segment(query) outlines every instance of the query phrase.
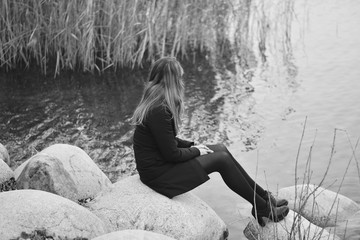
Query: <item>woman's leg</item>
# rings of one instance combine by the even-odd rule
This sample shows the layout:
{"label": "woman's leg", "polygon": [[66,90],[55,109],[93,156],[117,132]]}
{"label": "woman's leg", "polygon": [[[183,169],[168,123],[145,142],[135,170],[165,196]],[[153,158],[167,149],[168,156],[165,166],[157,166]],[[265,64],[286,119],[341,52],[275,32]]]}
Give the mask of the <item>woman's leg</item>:
{"label": "woman's leg", "polygon": [[263,209],[267,207],[266,201],[258,194],[254,190],[253,186],[250,185],[247,178],[235,163],[232,156],[228,152],[224,151],[219,151],[213,153],[200,156],[195,159],[201,164],[201,165],[208,174],[215,172],[219,172],[227,186],[236,193],[245,199],[249,202],[254,206],[256,205],[258,209]]}
{"label": "woman's leg", "polygon": [[262,187],[255,183],[255,182],[247,173],[232,155],[224,144],[218,144],[214,145],[207,145],[209,148],[215,152],[226,152],[229,154],[235,165],[242,174],[250,186],[255,190],[257,194],[264,198],[265,196],[266,198],[267,194],[265,190]]}

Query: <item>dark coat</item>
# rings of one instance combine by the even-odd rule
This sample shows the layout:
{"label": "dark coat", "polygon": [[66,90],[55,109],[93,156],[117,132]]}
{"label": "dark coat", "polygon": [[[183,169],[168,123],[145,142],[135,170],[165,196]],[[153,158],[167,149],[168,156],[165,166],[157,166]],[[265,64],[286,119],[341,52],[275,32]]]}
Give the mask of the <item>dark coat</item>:
{"label": "dark coat", "polygon": [[192,189],[209,179],[207,175],[195,158],[200,155],[200,151],[194,147],[190,147],[195,143],[177,138],[172,115],[169,109],[163,106],[158,106],[151,109],[148,113],[142,125],[137,125],[134,133],[133,144],[137,169],[139,173],[141,181],[155,190],[169,197],[172,197]]}

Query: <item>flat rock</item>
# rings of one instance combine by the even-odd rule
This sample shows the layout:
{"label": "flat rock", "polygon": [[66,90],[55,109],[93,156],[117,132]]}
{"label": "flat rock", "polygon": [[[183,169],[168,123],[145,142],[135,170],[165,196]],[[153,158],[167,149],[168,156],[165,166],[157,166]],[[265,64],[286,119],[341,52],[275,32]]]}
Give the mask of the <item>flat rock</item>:
{"label": "flat rock", "polygon": [[309,184],[304,184],[280,189],[278,193],[278,198],[286,198],[289,202],[289,208],[299,213],[312,223],[324,228],[325,227],[336,226],[338,222],[342,222],[345,221],[352,216],[352,215],[360,210],[360,206],[352,200],[342,195],[315,185]]}
{"label": "flat rock", "polygon": [[14,173],[8,165],[7,162],[6,164],[0,156],[0,184],[4,183],[4,182],[8,181],[15,176]]}
{"label": "flat rock", "polygon": [[113,189],[107,192],[102,193],[88,204],[89,209],[107,224],[112,231],[131,229],[147,230],[163,234],[176,239],[196,239],[200,240],[204,239],[226,239],[228,232],[225,224],[211,208],[203,201],[191,193],[186,193],[170,199],[152,190],[141,182],[138,175],[134,175],[126,178],[115,183]]}
{"label": "flat rock", "polygon": [[87,209],[74,202],[60,196],[40,190],[16,190],[14,191],[4,192],[0,193],[0,239],[16,239],[25,234],[31,234],[38,230],[46,230],[46,235],[55,237],[53,239],[61,239],[86,238],[90,239],[104,234],[108,232],[104,223],[96,216]]}
{"label": "flat rock", "polygon": [[0,159],[2,159],[6,164],[7,162],[7,164],[9,167],[11,163],[10,162],[10,157],[8,152],[6,148],[3,144],[0,143]]}
{"label": "flat rock", "polygon": [[340,240],[340,238],[333,234],[311,223],[306,219],[299,214],[291,210],[285,219],[277,223],[269,221],[267,222],[265,227],[261,227],[255,220],[250,221],[244,231],[244,235],[250,240],[279,240],[300,239],[333,240]]}
{"label": "flat rock", "polygon": [[[55,144],[50,146],[26,161],[15,170],[15,177],[17,181],[22,180],[27,181],[31,179],[32,171],[37,171],[36,175],[42,178],[45,178],[45,172],[52,173],[51,176],[47,176],[54,181],[54,185],[64,185],[71,184],[67,187],[72,188],[75,186],[76,190],[74,189],[75,197],[71,196],[68,198],[79,200],[93,198],[101,191],[105,191],[111,188],[112,184],[107,177],[87,154],[81,149],[75,146],[64,144]],[[31,183],[23,183],[19,183],[23,187],[28,186],[30,189]],[[67,176],[69,178],[68,181],[61,182],[60,180]],[[43,185],[42,190],[49,190],[48,186]],[[58,176],[55,177],[56,171],[61,170]],[[25,168],[29,162],[33,163],[27,168]],[[21,173],[25,170],[30,172],[28,173]],[[34,184],[37,186],[41,186],[41,184]],[[46,159],[50,161],[46,164]],[[19,176],[23,174],[21,178]],[[67,186],[61,186],[64,188]]]}
{"label": "flat rock", "polygon": [[174,240],[176,239],[161,234],[148,231],[140,230],[122,230],[124,231],[119,231],[113,232],[97,237],[91,240],[141,240]]}

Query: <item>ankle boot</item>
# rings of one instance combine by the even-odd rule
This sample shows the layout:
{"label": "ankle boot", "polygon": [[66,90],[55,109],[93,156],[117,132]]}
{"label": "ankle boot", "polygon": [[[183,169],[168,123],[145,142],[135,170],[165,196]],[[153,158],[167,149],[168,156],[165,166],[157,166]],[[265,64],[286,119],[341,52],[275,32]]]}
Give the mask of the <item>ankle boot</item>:
{"label": "ankle boot", "polygon": [[266,201],[270,201],[270,203],[271,203],[273,207],[277,207],[286,206],[288,205],[288,201],[284,199],[280,199],[278,200],[274,197],[270,191],[265,191],[265,196],[264,194],[263,199]]}
{"label": "ankle boot", "polygon": [[265,226],[265,223],[262,217],[265,217],[273,221],[274,222],[278,222],[284,219],[287,215],[289,211],[289,209],[287,206],[275,207],[268,201],[266,202],[268,206],[264,209],[252,208],[252,214],[255,219],[257,219],[258,223],[263,227]]}

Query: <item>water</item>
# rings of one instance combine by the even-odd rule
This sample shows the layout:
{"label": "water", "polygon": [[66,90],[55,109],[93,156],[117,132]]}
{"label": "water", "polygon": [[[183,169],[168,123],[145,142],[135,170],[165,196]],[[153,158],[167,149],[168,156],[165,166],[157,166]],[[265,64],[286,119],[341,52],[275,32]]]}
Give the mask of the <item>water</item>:
{"label": "water", "polygon": [[90,74],[72,73],[63,74],[60,78],[38,76],[37,72],[23,73],[1,74],[0,107],[1,111],[0,120],[1,135],[0,140],[8,148],[12,161],[12,168],[15,168],[35,153],[54,143],[66,143],[78,146],[85,150],[97,162],[100,167],[112,180],[116,180],[119,176],[131,175],[134,171],[135,167],[133,160],[130,138],[133,128],[127,124],[127,120],[135,107],[142,90],[142,81],[144,73],[140,71],[135,72],[125,69],[121,73],[96,76]]}
{"label": "water", "polygon": [[[255,90],[245,105],[251,109],[246,118],[254,119],[256,129],[261,131],[261,138],[256,144],[256,150],[244,152],[238,136],[230,146],[230,149],[252,176],[256,176],[259,183],[273,191],[279,188],[294,185],[297,171],[298,182],[302,182],[306,171],[306,162],[311,148],[311,183],[318,184],[323,178],[330,160],[333,142],[335,146],[329,169],[322,185],[336,192],[341,185],[340,193],[360,203],[359,147],[354,149],[360,135],[360,67],[360,40],[359,17],[360,3],[356,1],[297,1],[294,9],[296,17],[292,25],[292,53],[284,62],[281,39],[274,29],[283,30],[285,22],[278,19],[282,9],[273,2],[268,2],[266,7],[270,24],[269,28],[273,30],[267,35],[267,63],[255,69],[252,84]],[[216,174],[212,183],[196,190],[201,197],[206,199],[230,225],[230,239],[244,239],[242,232],[250,217],[250,206],[237,198],[230,191],[224,190],[220,177]],[[360,220],[349,226],[347,239],[360,239]],[[306,120],[305,132],[297,166],[296,157]],[[212,188],[216,189],[217,196],[213,196]],[[275,1],[282,5],[284,1]],[[258,46],[254,44],[255,51]],[[356,160],[353,156],[353,148]]]}
{"label": "water", "polygon": [[[359,20],[360,3],[354,0],[340,2],[331,0],[325,1],[316,0],[307,2],[297,1],[294,10],[297,18],[292,23],[292,53],[284,60],[281,32],[286,24],[278,20],[280,7],[269,2],[267,17],[272,31],[268,32],[266,47],[267,63],[256,65],[250,63],[250,68],[245,77],[239,66],[243,63],[219,60],[213,68],[207,62],[207,56],[196,59],[195,63],[187,61],[182,62],[186,73],[186,110],[181,137],[205,143],[224,142],[242,165],[262,185],[274,191],[278,188],[294,185],[296,167],[300,182],[306,167],[306,161],[310,146],[314,144],[311,157],[312,183],[317,184],[323,177],[329,161],[335,132],[335,152],[323,185],[333,190],[338,190],[345,172],[347,173],[339,192],[360,203],[360,183],[358,166],[355,160],[351,160],[352,151],[360,135],[360,103],[357,99],[360,95],[359,67],[360,53],[360,30],[357,26]],[[129,122],[129,118],[139,100],[147,73],[145,69],[123,69],[118,74],[106,73],[101,76],[77,73],[65,73],[56,79],[39,76],[36,70],[26,73],[0,74],[0,141],[9,149],[13,169],[38,151],[54,143],[69,143],[83,148],[113,182],[136,172],[130,140],[133,129]],[[227,189],[218,174],[211,174],[211,180],[193,191],[207,202],[224,220],[230,228],[230,239],[244,239],[242,232],[250,218],[250,205]],[[297,167],[296,157],[306,118],[306,127]],[[355,239],[360,237],[359,231],[353,226],[349,233]],[[358,160],[360,156],[358,147],[354,153]],[[255,38],[254,51],[258,46]],[[249,75],[254,75],[249,83]],[[255,22],[259,16],[254,16]]]}
{"label": "water", "polygon": [[[332,161],[327,183],[331,183],[334,179],[341,179],[352,153],[351,144],[353,148],[360,135],[360,103],[358,99],[360,95],[359,69],[360,51],[358,44],[360,37],[360,31],[357,25],[360,19],[357,13],[360,8],[360,4],[355,1],[347,1],[340,4],[335,1],[310,1],[303,5],[298,2],[295,8],[298,20],[293,24],[293,63],[297,68],[298,73],[294,80],[290,81],[277,73],[270,73],[263,78],[260,69],[259,79],[255,79],[254,83],[255,89],[262,89],[259,91],[255,91],[253,96],[257,102],[255,112],[265,118],[265,132],[259,145],[259,152],[278,160],[285,165],[294,158],[298,147],[306,116],[307,118],[302,156],[305,158],[309,148],[315,138],[314,148],[312,152],[312,166],[317,170],[314,174],[314,182],[318,182],[322,177],[331,152],[331,146],[336,128],[335,154]],[[348,173],[349,177],[345,179],[341,192],[352,197],[355,201],[360,202],[358,165],[352,160]],[[282,184],[291,184],[292,179],[285,181],[281,179]],[[335,189],[340,185],[339,181],[330,188]],[[358,158],[360,150],[356,149],[354,155]],[[280,84],[284,87],[276,87]]]}

